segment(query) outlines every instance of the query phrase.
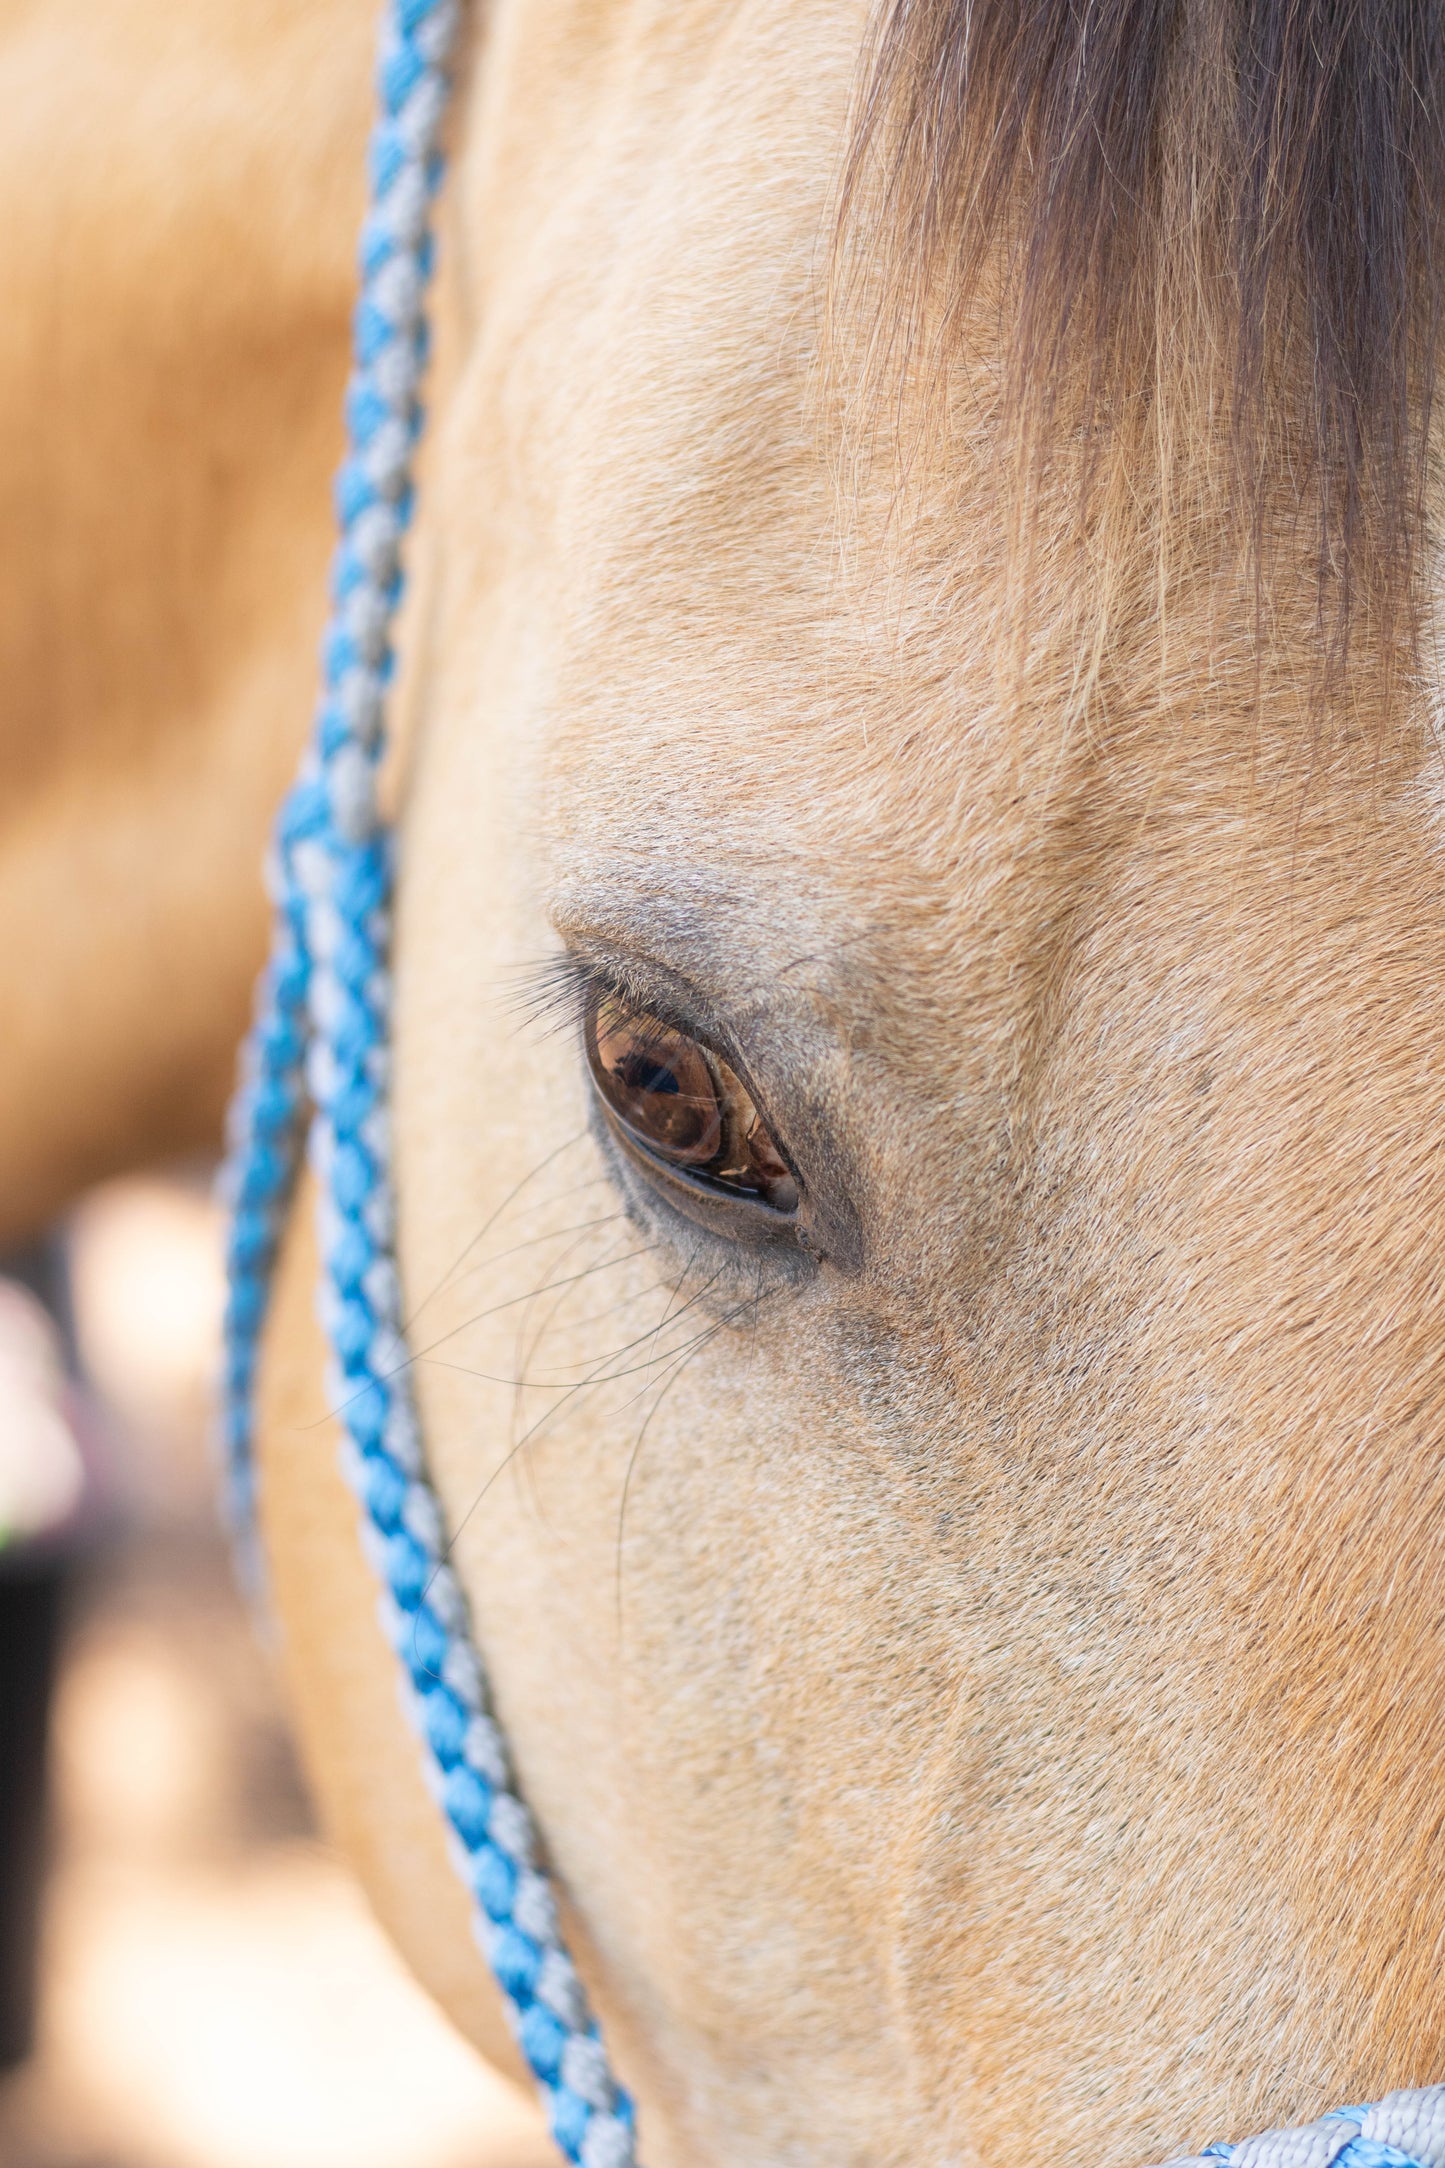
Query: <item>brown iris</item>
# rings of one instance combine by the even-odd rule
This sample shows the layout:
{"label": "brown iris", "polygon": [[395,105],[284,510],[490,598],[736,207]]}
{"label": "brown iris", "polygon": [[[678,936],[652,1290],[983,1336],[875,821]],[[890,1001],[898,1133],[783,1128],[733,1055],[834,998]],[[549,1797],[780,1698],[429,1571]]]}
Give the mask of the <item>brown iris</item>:
{"label": "brown iris", "polygon": [[747,1089],[724,1059],[694,1038],[609,992],[595,999],[587,1015],[587,1054],[595,1083],[613,1121],[628,1140],[663,1165],[726,1194],[762,1202],[783,1213],[797,1209],[797,1183],[779,1153]]}

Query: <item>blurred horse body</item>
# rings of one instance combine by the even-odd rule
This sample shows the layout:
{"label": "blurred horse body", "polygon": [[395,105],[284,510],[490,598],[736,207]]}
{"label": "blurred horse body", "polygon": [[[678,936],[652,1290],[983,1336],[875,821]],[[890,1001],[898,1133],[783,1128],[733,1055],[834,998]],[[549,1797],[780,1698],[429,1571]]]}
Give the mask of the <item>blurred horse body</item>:
{"label": "blurred horse body", "polygon": [[327,553],[329,476],[338,448],[374,28],[364,5],[207,5],[177,13],[136,0],[97,11],[79,5],[7,5],[0,13],[0,72],[11,118],[2,152],[7,308],[0,336],[1,518],[7,571],[0,611],[0,920],[6,931],[0,1011],[8,1054],[0,1087],[0,1241],[22,1238],[88,1179],[215,1138],[265,931],[257,856],[305,728]]}
{"label": "blurred horse body", "polygon": [[[1412,342],[1399,381],[1302,336],[1333,325],[1345,211],[1381,190],[1345,158],[1348,52],[1323,38],[1310,155],[1335,191],[1319,293],[1307,247],[1253,293],[1221,240],[1244,200],[1219,104],[1231,10],[895,8],[879,43],[858,6],[497,0],[468,55],[446,227],[439,435],[430,449],[407,680],[395,1098],[402,1255],[427,1441],[501,1705],[657,2168],[1058,2158],[1114,2168],[1445,2074],[1440,1322],[1445,892],[1430,712],[1429,519],[1409,510],[1428,376]],[[89,1175],[212,1124],[262,932],[253,868],[306,718],[341,383],[371,28],[366,4],[82,10],[50,0],[1,17],[14,306],[1,337],[7,582],[0,1195],[17,1233]],[[508,2050],[401,1719],[321,1401],[303,1212],[278,1296],[265,1465],[267,1527],[302,1726],[330,1815],[416,1969],[491,2052]],[[806,1243],[674,1203],[596,1109],[575,1039],[602,987],[735,1063],[785,1148],[808,1203]],[[1005,26],[1069,19],[1123,56],[1086,127],[1052,134],[1060,74]],[[949,135],[954,90],[1034,158],[996,171]],[[1425,291],[1434,256],[1408,225],[1360,231]],[[1288,130],[1264,141],[1264,214],[1287,209]],[[541,966],[557,1029],[518,1022],[517,973]],[[1049,144],[1064,226],[1027,210]],[[950,212],[951,184],[996,216],[975,241]]]}

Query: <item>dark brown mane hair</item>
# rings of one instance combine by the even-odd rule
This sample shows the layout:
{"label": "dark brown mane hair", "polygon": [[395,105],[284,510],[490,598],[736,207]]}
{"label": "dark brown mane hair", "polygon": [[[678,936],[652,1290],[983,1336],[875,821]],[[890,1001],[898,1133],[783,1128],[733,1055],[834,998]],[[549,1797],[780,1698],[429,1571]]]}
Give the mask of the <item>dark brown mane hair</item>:
{"label": "dark brown mane hair", "polygon": [[[948,329],[987,269],[1000,286],[1012,392],[1020,413],[1084,440],[1108,434],[1126,408],[1210,351],[1219,435],[1233,462],[1232,498],[1254,543],[1282,517],[1318,551],[1319,604],[1338,651],[1360,605],[1397,632],[1418,561],[1426,448],[1439,328],[1441,212],[1445,189],[1445,0],[887,0],[875,31],[845,190],[845,229],[865,200],[893,231],[885,252],[910,266],[903,310]],[[1169,317],[1190,314],[1191,353],[1169,352]]]}

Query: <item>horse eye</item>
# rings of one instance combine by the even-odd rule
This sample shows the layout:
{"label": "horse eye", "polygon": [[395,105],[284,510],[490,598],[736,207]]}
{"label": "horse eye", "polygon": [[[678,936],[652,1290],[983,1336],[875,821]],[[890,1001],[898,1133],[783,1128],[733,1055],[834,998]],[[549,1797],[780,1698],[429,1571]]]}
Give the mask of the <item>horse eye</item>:
{"label": "horse eye", "polygon": [[601,993],[589,1007],[586,1028],[587,1057],[595,1085],[615,1125],[630,1142],[655,1161],[724,1194],[762,1202],[782,1213],[795,1211],[799,1190],[745,1086],[725,1060],[690,1036],[610,993]]}

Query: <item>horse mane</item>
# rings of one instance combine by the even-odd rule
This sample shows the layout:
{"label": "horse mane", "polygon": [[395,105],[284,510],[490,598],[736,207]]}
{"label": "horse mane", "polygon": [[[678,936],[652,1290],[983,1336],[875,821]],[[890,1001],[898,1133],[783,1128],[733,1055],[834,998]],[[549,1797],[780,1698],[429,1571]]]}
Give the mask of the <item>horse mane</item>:
{"label": "horse mane", "polygon": [[982,282],[1002,299],[1011,394],[1035,441],[1099,443],[1137,405],[1176,401],[1192,385],[1191,426],[1209,428],[1230,453],[1233,501],[1256,545],[1311,518],[1321,602],[1341,653],[1353,610],[1365,599],[1380,624],[1398,626],[1420,557],[1430,412],[1439,339],[1441,210],[1445,195],[1445,7],[1440,0],[888,0],[875,26],[845,188],[845,218],[863,200],[880,205],[892,240],[882,253],[907,287],[901,317],[955,325]]}

